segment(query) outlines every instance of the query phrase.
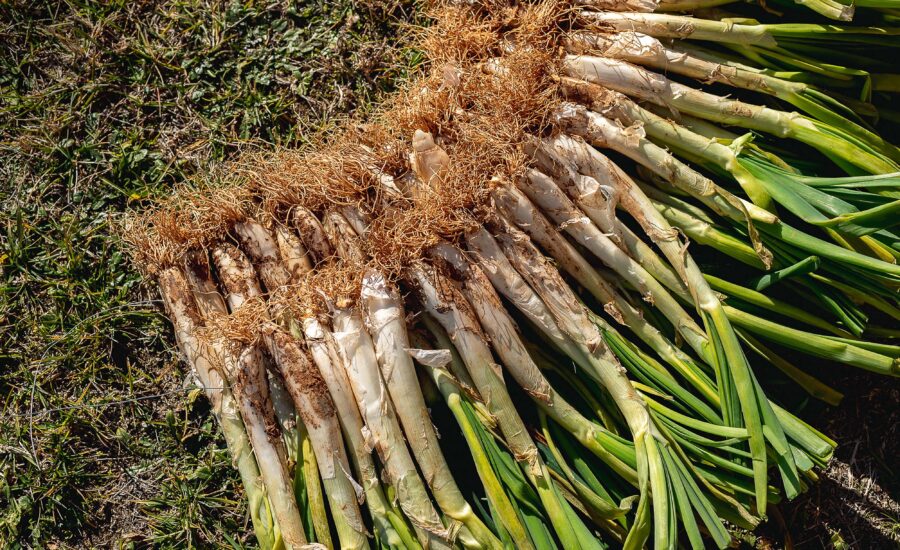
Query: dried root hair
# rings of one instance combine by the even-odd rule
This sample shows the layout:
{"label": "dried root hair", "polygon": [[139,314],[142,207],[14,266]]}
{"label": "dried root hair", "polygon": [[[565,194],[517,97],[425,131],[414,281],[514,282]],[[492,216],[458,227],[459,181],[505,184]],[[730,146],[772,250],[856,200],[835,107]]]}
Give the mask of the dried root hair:
{"label": "dried root hair", "polygon": [[366,267],[348,263],[334,257],[328,261],[320,263],[315,269],[305,274],[297,284],[282,286],[270,294],[269,308],[274,318],[279,318],[286,314],[296,319],[312,316],[323,316],[330,312],[335,304],[354,305],[359,296]]}
{"label": "dried root hair", "polygon": [[[486,1],[473,3],[437,2],[428,10],[435,24],[414,31],[429,63],[407,87],[384,102],[366,124],[349,124],[308,150],[267,154],[252,153],[229,166],[235,185],[213,187],[192,193],[180,193],[136,220],[135,256],[149,274],[174,261],[187,250],[206,247],[224,238],[234,224],[250,217],[267,227],[288,221],[293,207],[304,207],[320,217],[329,209],[354,206],[373,220],[360,242],[372,265],[354,266],[329,261],[300,284],[284,290],[300,307],[322,312],[322,295],[345,297],[358,290],[364,268],[373,267],[393,279],[441,239],[454,241],[482,220],[490,206],[491,189],[497,179],[511,181],[523,174],[530,160],[524,149],[527,135],[543,135],[552,131],[550,117],[561,97],[558,87],[559,44],[569,3],[546,1],[526,5]],[[439,177],[424,183],[427,191],[410,198],[388,193],[382,175],[400,180],[413,174],[409,158],[412,140],[417,131],[430,134],[451,160]]]}
{"label": "dried root hair", "polygon": [[197,330],[198,339],[208,342],[224,342],[228,345],[240,349],[248,345],[258,344],[262,335],[261,328],[269,319],[268,305],[262,297],[255,297],[247,300],[233,313],[211,315],[205,319],[205,325]]}
{"label": "dried root hair", "polygon": [[143,273],[154,276],[167,267],[179,265],[188,251],[206,249],[224,238],[235,224],[246,219],[256,210],[254,196],[242,181],[232,181],[224,185],[207,184],[200,190],[185,187],[150,210],[133,216],[124,221],[120,230],[135,263]]}

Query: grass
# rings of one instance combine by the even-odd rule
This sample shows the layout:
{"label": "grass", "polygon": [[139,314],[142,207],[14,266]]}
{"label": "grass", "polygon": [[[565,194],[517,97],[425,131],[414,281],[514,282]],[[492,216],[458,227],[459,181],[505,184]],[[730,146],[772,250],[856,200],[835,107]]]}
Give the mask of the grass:
{"label": "grass", "polygon": [[172,345],[172,332],[159,311],[158,297],[132,268],[112,227],[121,212],[143,206],[217,163],[252,148],[294,147],[348,113],[369,106],[416,62],[414,54],[398,46],[399,25],[414,16],[410,2],[329,2],[161,0],[143,2],[72,0],[56,3],[17,1],[0,5],[0,263],[0,547],[237,547],[253,544],[240,488],[204,399],[195,393]]}
{"label": "grass", "polygon": [[[416,19],[411,0],[310,2],[181,0],[28,2],[15,0],[0,5],[0,548],[169,547],[242,547],[254,544],[238,480],[204,398],[194,388],[178,356],[155,289],[144,285],[126,257],[112,227],[122,212],[143,207],[216,164],[249,149],[297,146],[352,111],[368,108],[419,60],[396,39],[401,22]],[[839,383],[848,396],[841,408],[811,408],[801,415],[839,439],[838,459],[823,475],[824,483],[779,512],[760,534],[746,537],[748,546],[781,547],[790,536],[797,548],[890,546],[900,540],[897,475],[895,471],[898,382],[856,372]]]}

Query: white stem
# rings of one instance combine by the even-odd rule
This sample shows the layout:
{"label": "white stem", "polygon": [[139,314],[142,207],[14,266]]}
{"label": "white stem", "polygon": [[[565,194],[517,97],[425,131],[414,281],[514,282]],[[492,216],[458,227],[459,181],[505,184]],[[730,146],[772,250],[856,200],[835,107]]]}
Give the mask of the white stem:
{"label": "white stem", "polygon": [[[642,338],[656,348],[664,345],[664,339],[657,329],[644,321],[633,305],[622,297],[612,286],[551,224],[519,190],[509,187],[494,189],[495,202],[506,217],[515,225],[521,229],[521,233],[511,228],[509,230],[518,238],[526,235],[543,248],[553,260],[602,304],[604,311],[618,323],[628,326]],[[560,277],[559,282],[568,286]],[[570,295],[576,296],[573,290]]]}
{"label": "white stem", "polygon": [[545,173],[550,174],[582,211],[606,234],[630,255],[643,265],[645,269],[670,290],[683,297],[689,295],[687,288],[668,263],[659,258],[653,249],[648,245],[617,217],[616,210],[619,200],[619,193],[615,186],[610,185],[610,174],[597,172],[579,173],[579,166],[572,160],[573,151],[577,152],[577,146],[587,146],[579,138],[563,134],[552,138],[545,139],[535,146],[533,154],[539,166]]}
{"label": "white stem", "polygon": [[260,479],[260,471],[244,424],[239,415],[238,406],[221,370],[213,364],[221,361],[221,351],[197,339],[195,332],[201,322],[200,313],[191,295],[191,291],[184,275],[177,268],[170,268],[161,272],[158,278],[162,298],[174,326],[176,339],[182,352],[210,402],[212,410],[220,425],[229,451],[241,478],[244,490],[247,494],[249,510],[260,547],[273,549],[277,535],[277,520],[272,516],[263,485]]}
{"label": "white stem", "polygon": [[341,548],[363,548],[367,546],[364,523],[357,503],[356,489],[348,474],[350,466],[343,445],[340,425],[327,386],[318,370],[312,365],[304,352],[290,334],[270,323],[266,329],[271,338],[273,357],[284,378],[297,410],[307,430],[338,533]]}
{"label": "white stem", "polygon": [[552,483],[549,472],[516,409],[505,387],[500,368],[494,361],[474,313],[466,300],[452,282],[439,275],[432,267],[424,264],[416,264],[410,267],[410,277],[417,288],[425,309],[440,323],[450,336],[490,413],[497,419],[497,423],[514,457],[534,483],[557,534],[565,540],[573,535],[575,527],[565,513],[561,497]]}
{"label": "white stem", "polygon": [[364,424],[351,389],[351,385],[343,366],[331,332],[314,317],[307,317],[303,322],[306,342],[312,357],[328,387],[348,444],[353,452],[352,457],[365,493],[365,499],[377,531],[383,536],[390,547],[400,547],[403,541],[387,517],[391,507],[384,494],[375,464],[364,436]]}
{"label": "white stem", "polygon": [[528,237],[507,223],[497,234],[497,240],[507,257],[519,273],[537,292],[557,320],[567,319],[566,325],[570,339],[583,346],[583,351],[591,361],[591,371],[597,379],[610,393],[622,411],[635,437],[649,432],[650,422],[642,400],[638,397],[619,362],[609,350],[598,329],[591,320],[584,306],[558,272],[534,246]]}
{"label": "white stem", "polygon": [[715,137],[707,137],[694,132],[679,124],[640,107],[628,98],[615,92],[610,92],[597,85],[575,79],[563,78],[563,86],[579,90],[579,94],[588,96],[585,102],[594,110],[616,121],[623,126],[641,125],[650,137],[665,146],[673,148],[684,157],[712,162],[729,172],[741,186],[754,204],[767,210],[773,210],[774,206],[765,186],[738,161],[739,152],[736,145],[728,146]]}
{"label": "white stem", "polygon": [[275,236],[280,255],[290,275],[290,281],[294,283],[298,282],[302,277],[313,269],[313,264],[304,246],[292,229],[278,225],[275,230]]}
{"label": "white stem", "polygon": [[326,236],[323,226],[317,217],[307,209],[303,207],[295,207],[292,211],[292,223],[297,230],[302,241],[313,260],[313,264],[317,264],[326,260],[334,254],[334,251]]}
{"label": "white stem", "polygon": [[235,224],[234,229],[239,239],[243,249],[253,261],[259,271],[260,278],[270,293],[290,282],[291,277],[288,271],[284,266],[278,246],[272,234],[259,223],[250,220]]}
{"label": "white stem", "polygon": [[364,419],[369,442],[379,453],[390,483],[395,487],[401,508],[413,524],[418,528],[423,545],[446,546],[449,536],[430,500],[424,484],[418,474],[415,463],[407,448],[391,401],[381,376],[373,343],[359,315],[353,309],[339,308],[334,311],[334,336],[358,407]]}
{"label": "white stem", "polygon": [[407,351],[410,347],[406,330],[406,318],[398,293],[381,274],[375,271],[369,271],[362,280],[361,301],[375,346],[381,371],[410,446],[439,507],[449,517],[464,524],[471,535],[460,539],[465,544],[469,538],[467,546],[483,546],[500,547],[501,543],[477,517],[457,486],[442,451],[423,397],[413,362]]}
{"label": "white stem", "polygon": [[602,115],[575,104],[564,104],[557,114],[558,121],[571,133],[582,136],[599,147],[612,149],[627,156],[661,176],[680,189],[696,197],[714,211],[740,222],[750,219],[770,224],[777,222],[777,217],[765,210],[728,192],[677,159],[667,151],[647,140],[642,129],[637,126],[623,128]]}
{"label": "white stem", "polygon": [[520,186],[553,220],[560,227],[641,293],[647,301],[659,309],[693,348],[705,354],[708,343],[704,330],[699,327],[671,294],[639,264],[620,249],[595,226],[565,195],[552,179],[540,172],[532,169],[520,181]]}
{"label": "white stem", "polygon": [[[229,309],[234,312],[240,309],[248,300],[261,298],[262,294],[253,265],[247,257],[238,248],[223,242],[213,249],[213,257],[219,277],[226,291],[226,299]],[[296,416],[292,400],[285,387],[284,381],[279,373],[269,371],[269,382],[275,411],[283,432],[285,445],[288,455],[292,463],[288,465],[291,470],[299,460],[299,434],[296,428]],[[211,279],[197,284],[202,284],[205,290],[204,295],[208,295],[215,286]],[[211,307],[221,308],[219,304],[211,303]],[[194,279],[200,279],[201,273],[197,273]],[[266,337],[266,345],[270,346],[271,342]]]}
{"label": "white stem", "polygon": [[[636,483],[636,474],[631,468],[612,455],[600,444],[599,435],[602,429],[586,418],[557,393],[535,363],[520,337],[517,327],[506,311],[490,280],[479,266],[471,264],[458,250],[446,243],[442,243],[433,248],[433,254],[449,263],[463,280],[462,292],[475,311],[496,353],[516,381],[548,415],[568,431],[583,445],[600,458],[626,479]],[[542,322],[549,326],[552,335],[565,341],[565,336],[558,332],[555,322],[541,314]],[[515,286],[527,286],[509,266],[510,272],[498,277],[505,281],[519,279]],[[525,303],[533,303],[540,298],[533,294],[531,299],[526,298]],[[504,269],[493,264],[495,271]]]}
{"label": "white stem", "polygon": [[702,81],[713,81],[727,85],[779,96],[802,93],[809,85],[777,78],[762,73],[711,61],[668,48],[656,38],[642,33],[629,31],[612,34],[601,34],[580,32],[567,37],[566,46],[571,53],[578,54],[597,52],[605,57],[612,58],[690,77]]}
{"label": "white stem", "polygon": [[[266,375],[262,363],[262,357],[257,346],[252,345],[246,347],[237,359],[236,373],[233,379],[233,387],[260,469],[261,476],[273,506],[275,515],[285,543],[293,549],[298,550],[307,543],[299,510],[295,498],[293,481],[285,465],[285,452],[281,441],[266,383]],[[226,357],[226,361],[235,359]]]}
{"label": "white stem", "polygon": [[644,13],[582,12],[583,16],[592,23],[621,32],[635,31],[661,38],[682,38],[768,47],[778,46],[775,38],[761,25],[745,25],[724,21],[709,20],[691,17]]}
{"label": "white stem", "polygon": [[339,212],[333,210],[326,213],[323,221],[324,229],[329,241],[342,259],[350,265],[355,265],[360,266],[365,264],[366,257],[362,249],[360,239],[353,227],[344,216]]}

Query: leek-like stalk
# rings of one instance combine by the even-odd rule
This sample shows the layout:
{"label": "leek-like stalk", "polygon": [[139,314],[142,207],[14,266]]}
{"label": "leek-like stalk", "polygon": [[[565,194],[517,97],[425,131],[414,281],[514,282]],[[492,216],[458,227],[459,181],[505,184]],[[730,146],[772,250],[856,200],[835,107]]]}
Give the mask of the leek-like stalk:
{"label": "leek-like stalk", "polygon": [[[697,488],[692,476],[684,476],[664,463],[660,446],[666,441],[655,425],[644,402],[636,393],[623,368],[607,347],[604,339],[559,275],[536,250],[527,246],[524,238],[510,234],[508,230],[498,235],[499,244],[507,249],[506,258],[511,261],[519,273],[540,295],[557,320],[566,319],[570,338],[581,346],[581,352],[591,366],[590,370],[602,386],[607,390],[628,424],[635,446],[642,503],[638,507],[638,517],[626,540],[626,546],[642,540],[648,534],[649,518],[648,490],[652,498],[654,523],[654,545],[667,545],[674,535],[674,523],[666,520],[670,511],[669,484],[687,484]],[[720,523],[713,521],[705,524],[720,546],[728,542],[729,536]],[[693,504],[698,511],[712,508],[710,502],[700,496],[697,487],[698,497]]]}
{"label": "leek-like stalk", "polygon": [[[320,543],[331,545],[331,534],[325,500],[330,508],[341,546],[347,548],[358,548],[366,544],[363,525],[353,486],[344,474],[348,469],[345,452],[332,405],[319,395],[310,395],[321,376],[317,370],[309,366],[308,361],[291,336],[270,322],[265,340],[278,368],[278,381],[270,387],[288,391],[286,395],[272,394],[277,405],[285,399],[301,408],[298,427],[290,429],[300,434],[290,438],[300,444],[295,461],[306,486],[314,534]],[[233,310],[238,309],[249,297],[260,297],[261,290],[255,279],[255,270],[247,258],[238,250],[223,245],[214,249],[219,272],[228,293],[228,300]],[[275,239],[259,224],[252,222],[242,225],[243,244],[256,261],[260,273],[271,286],[292,275],[282,262],[284,247],[276,248]],[[281,404],[276,409],[289,409],[289,418],[294,421],[293,406]]]}
{"label": "leek-like stalk", "polygon": [[625,251],[638,262],[656,279],[671,291],[680,296],[689,296],[688,290],[683,281],[674,271],[668,263],[659,258],[655,251],[615,216],[619,198],[617,189],[608,183],[608,174],[596,173],[591,175],[579,173],[578,168],[566,152],[577,149],[579,138],[561,134],[552,139],[544,141],[534,146],[533,154],[542,171],[552,176],[585,215]]}
{"label": "leek-like stalk", "polygon": [[[556,224],[637,290],[650,303],[661,311],[683,337],[701,356],[706,354],[708,342],[704,333],[673,296],[637,262],[620,249],[575,206],[550,177],[535,170],[530,170],[518,185]],[[523,197],[510,193],[510,209],[518,216],[524,216],[520,227],[528,233],[530,227],[545,227],[543,217],[533,211],[533,206]]]}
{"label": "leek-like stalk", "polygon": [[[444,243],[434,249],[433,254],[450,264],[462,280],[462,291],[476,313],[498,356],[516,381],[541,408],[588,449],[631,483],[637,483],[636,474],[631,467],[604,446],[604,442],[608,443],[611,436],[601,427],[588,420],[557,393],[532,359],[520,337],[513,321],[503,307],[489,279],[480,267],[470,264],[459,251]],[[494,276],[507,290],[518,276],[507,262],[490,264],[492,271],[505,270],[506,274]],[[560,343],[565,339],[548,315],[540,315],[541,321]],[[508,293],[516,305],[521,305],[523,301],[530,304],[532,313],[539,299],[535,296],[529,298],[520,294]],[[609,509],[612,518],[619,515],[615,509]],[[514,285],[527,293],[523,283]]]}
{"label": "leek-like stalk", "polygon": [[316,457],[316,461],[338,535],[341,549],[368,548],[363,521],[357,502],[356,490],[348,475],[349,465],[335,408],[321,374],[308,358],[295,339],[287,332],[270,323],[265,330],[269,332],[273,357],[285,380],[286,384],[309,436]]}
{"label": "leek-like stalk", "polygon": [[849,164],[869,173],[877,174],[897,171],[898,164],[854,136],[828,124],[806,117],[795,112],[790,113],[714,95],[673,81],[661,75],[629,63],[613,59],[588,56],[568,56],[565,61],[565,71],[571,76],[616,90],[627,95],[720,123],[761,131],[777,137],[795,139],[815,148],[830,158]]}
{"label": "leek-like stalk", "polygon": [[435,384],[460,427],[463,436],[471,453],[480,479],[485,489],[486,496],[510,537],[520,548],[533,548],[532,541],[515,505],[506,493],[500,479],[494,470],[490,458],[479,437],[478,428],[466,412],[466,407],[473,407],[470,399],[446,367],[452,360],[451,351],[447,349],[437,350],[425,349],[425,342],[419,341],[408,351],[414,355]]}
{"label": "leek-like stalk", "polygon": [[621,32],[633,31],[661,38],[686,38],[701,40],[774,47],[778,43],[763,25],[751,25],[656,13],[581,12],[587,21]]}
{"label": "leek-like stalk", "polygon": [[246,221],[234,225],[234,229],[239,238],[242,250],[252,259],[267,290],[272,291],[289,283],[291,279],[291,274],[282,261],[278,245],[270,232],[257,222],[251,221]]}
{"label": "leek-like stalk", "polygon": [[374,346],[360,316],[355,310],[345,307],[339,307],[333,313],[334,337],[358,407],[365,421],[366,435],[380,456],[390,483],[395,489],[401,509],[416,528],[423,546],[443,548],[449,546],[447,541],[451,534],[444,527],[429,497],[425,486],[417,471],[415,463],[407,448],[388,392],[381,377]]}
{"label": "leek-like stalk", "polygon": [[731,64],[719,59],[710,59],[677,49],[667,47],[654,37],[635,32],[622,32],[614,34],[599,34],[579,32],[569,38],[568,49],[574,53],[600,52],[604,57],[609,57],[659,70],[686,76],[705,82],[710,81],[730,86],[772,95],[802,110],[812,117],[829,124],[845,129],[895,161],[900,160],[900,151],[876,134],[840,114],[846,107],[819,91],[809,84],[782,79],[739,64]]}
{"label": "leek-like stalk", "polygon": [[[360,477],[361,487],[365,495],[365,503],[369,510],[379,541],[391,548],[421,548],[412,531],[406,523],[401,514],[397,513],[386,498],[369,448],[363,435],[365,429],[363,421],[354,399],[349,381],[331,332],[316,317],[309,317],[303,320],[305,340],[313,360],[317,366],[329,390],[348,445],[351,450],[351,458]],[[349,472],[343,474],[349,477]]]}
{"label": "leek-like stalk", "polygon": [[[197,323],[200,315],[185,276],[176,268],[169,268],[159,274],[158,281],[164,303],[175,328],[176,339],[187,361],[192,367],[218,421],[234,464],[239,473],[248,501],[248,507],[258,543],[263,549],[275,549],[284,543],[277,520],[263,485],[260,481],[260,471],[244,424],[239,415],[238,408],[231,390],[218,366],[213,365],[212,358],[217,355],[210,345],[199,340],[196,336]],[[296,542],[306,543],[301,524]],[[288,525],[290,536],[297,530]]]}
{"label": "leek-like stalk", "polygon": [[796,494],[799,490],[795,464],[780,424],[751,371],[737,337],[719,300],[708,284],[699,268],[677,237],[678,233],[666,221],[632,179],[606,157],[590,147],[575,147],[577,143],[571,142],[573,156],[580,165],[600,164],[599,171],[611,171],[620,194],[620,203],[635,219],[687,284],[699,313],[703,319],[715,353],[714,363],[722,408],[727,425],[746,426],[750,434],[750,447],[753,459],[756,504],[760,515],[765,515],[767,467],[766,444],[763,433],[763,426],[769,427],[767,436],[778,451],[777,460],[788,495]]}
{"label": "leek-like stalk", "polygon": [[439,322],[450,335],[482,397],[491,413],[496,419],[503,436],[523,470],[535,486],[556,533],[565,548],[593,548],[598,544],[561,496],[515,408],[504,386],[499,366],[495,364],[480,328],[469,305],[450,281],[444,279],[424,264],[410,267],[410,274],[418,290],[425,309]]}
{"label": "leek-like stalk", "polygon": [[439,507],[444,514],[463,525],[468,531],[460,531],[460,542],[469,547],[501,548],[501,542],[476,515],[458,488],[442,452],[423,397],[411,358],[406,351],[410,347],[406,331],[405,315],[399,296],[382,275],[373,270],[365,275],[361,292],[361,299],[382,371],[382,375],[413,453]]}

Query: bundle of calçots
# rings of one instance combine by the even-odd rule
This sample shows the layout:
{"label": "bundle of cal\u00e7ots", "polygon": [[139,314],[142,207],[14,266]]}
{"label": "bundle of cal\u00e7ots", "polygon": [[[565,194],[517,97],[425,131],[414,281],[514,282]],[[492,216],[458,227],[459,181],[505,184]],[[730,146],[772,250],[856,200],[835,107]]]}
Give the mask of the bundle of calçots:
{"label": "bundle of cal\u00e7ots", "polygon": [[138,262],[159,285],[181,349],[209,398],[243,481],[259,546],[299,548],[312,542],[339,548],[558,548],[727,546],[735,527],[751,529],[766,517],[767,505],[802,493],[832,456],[834,442],[778,403],[770,387],[788,384],[832,405],[843,396],[815,376],[823,369],[860,369],[897,376],[900,269],[900,151],[887,140],[897,115],[888,108],[900,76],[888,74],[900,47],[894,2],[857,3],[853,22],[832,25],[813,12],[848,20],[852,9],[833,0],[774,5],[594,0],[585,6],[553,3],[448,3],[431,8],[432,24],[418,36],[427,61],[420,75],[363,124],[350,125],[314,150],[257,155],[231,167],[227,183],[185,192],[132,220],[127,234]]}

